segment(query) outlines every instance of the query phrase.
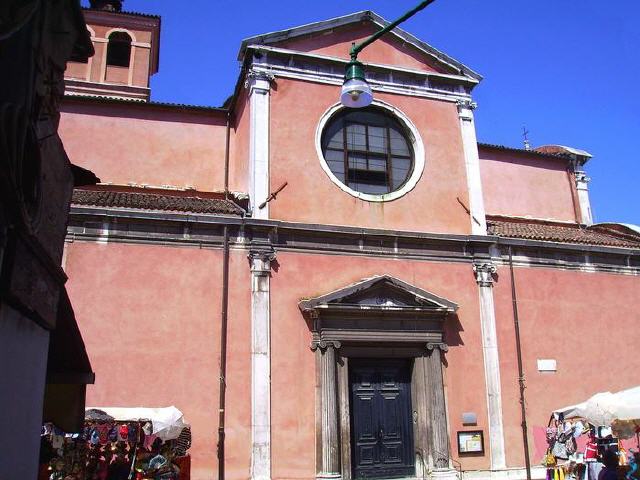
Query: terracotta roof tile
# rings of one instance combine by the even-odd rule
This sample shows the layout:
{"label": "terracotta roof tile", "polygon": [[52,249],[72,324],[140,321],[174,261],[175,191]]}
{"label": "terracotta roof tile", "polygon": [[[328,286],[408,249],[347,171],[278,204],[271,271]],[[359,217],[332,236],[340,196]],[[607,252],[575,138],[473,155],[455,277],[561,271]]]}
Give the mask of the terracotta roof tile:
{"label": "terracotta roof tile", "polygon": [[640,248],[640,235],[632,235],[622,234],[612,229],[596,225],[590,226],[568,223],[531,219],[494,216],[487,216],[487,229],[489,234],[504,237],[564,243],[631,248]]}
{"label": "terracotta roof tile", "polygon": [[139,12],[120,10],[122,11],[117,11],[101,10],[88,7],[82,7],[82,10],[87,11],[105,12],[107,13],[119,15],[130,15],[144,17],[152,18],[156,18],[161,19],[160,15]]}
{"label": "terracotta roof tile", "polygon": [[72,205],[112,208],[121,208],[141,210],[167,211],[198,214],[213,214],[242,216],[244,211],[241,207],[232,201],[193,191],[155,190],[151,192],[144,189],[127,189],[105,188],[107,186],[100,186],[90,189],[76,188],[73,193]]}
{"label": "terracotta roof tile", "polygon": [[553,153],[538,151],[533,149],[529,150],[522,148],[511,147],[503,145],[487,143],[483,142],[478,142],[478,147],[483,148],[487,148],[511,152],[520,153],[551,158],[562,159],[566,160],[570,157],[568,155],[560,153]]}

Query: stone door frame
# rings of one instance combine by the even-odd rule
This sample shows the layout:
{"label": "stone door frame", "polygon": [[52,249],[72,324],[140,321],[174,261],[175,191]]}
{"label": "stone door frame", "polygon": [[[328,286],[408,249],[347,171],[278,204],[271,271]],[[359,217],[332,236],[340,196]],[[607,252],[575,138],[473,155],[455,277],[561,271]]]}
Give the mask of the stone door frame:
{"label": "stone door frame", "polygon": [[411,386],[414,447],[416,454],[416,477],[423,477],[435,471],[449,471],[451,467],[448,427],[443,378],[443,355],[449,349],[444,340],[444,325],[448,316],[457,310],[457,304],[389,276],[381,276],[365,280],[323,296],[302,301],[299,305],[313,334],[311,349],[316,353],[317,390],[316,407],[316,438],[317,478],[352,480],[349,386],[349,358],[379,358],[391,357],[413,359]]}

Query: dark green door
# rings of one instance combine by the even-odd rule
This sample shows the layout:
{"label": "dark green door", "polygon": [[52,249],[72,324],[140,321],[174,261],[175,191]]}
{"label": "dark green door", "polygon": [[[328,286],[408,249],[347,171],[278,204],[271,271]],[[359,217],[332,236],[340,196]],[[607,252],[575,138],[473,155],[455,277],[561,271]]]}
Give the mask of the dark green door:
{"label": "dark green door", "polygon": [[411,419],[411,394],[410,390],[411,362],[404,359],[351,359],[350,364],[350,388],[352,461],[355,478],[386,478],[412,476],[415,474],[413,447],[413,435]]}

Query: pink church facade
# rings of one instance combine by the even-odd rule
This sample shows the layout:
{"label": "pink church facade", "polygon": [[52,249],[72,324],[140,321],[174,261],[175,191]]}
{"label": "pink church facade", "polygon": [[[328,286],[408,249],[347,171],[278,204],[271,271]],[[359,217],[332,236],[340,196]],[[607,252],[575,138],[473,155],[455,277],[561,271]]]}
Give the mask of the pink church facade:
{"label": "pink church facade", "polygon": [[[620,350],[613,358],[607,345],[637,344],[640,315],[629,300],[640,295],[640,234],[618,224],[593,225],[583,166],[591,156],[581,150],[552,146],[526,151],[476,142],[472,91],[482,76],[399,28],[364,50],[361,56],[374,92],[374,104],[361,116],[338,105],[337,99],[351,43],[365,38],[385,24],[375,13],[363,12],[244,40],[238,55],[243,67],[231,99],[220,109],[149,102],[148,75],[157,71],[160,18],[142,14],[84,10],[97,54],[87,63],[69,64],[67,94],[61,109],[60,136],[73,163],[93,171],[103,183],[75,190],[63,261],[69,292],[97,381],[87,388],[87,406],[178,406],[193,429],[192,479],[214,478],[219,474],[219,427],[224,429],[224,475],[230,479],[275,479],[427,477],[524,478],[524,453],[517,355],[521,349],[530,453],[535,479],[545,475],[538,465],[545,450],[543,430],[553,409],[580,401],[598,391],[630,388],[637,380],[633,370],[617,368],[634,362],[632,351]],[[460,452],[457,436],[480,431],[484,437],[482,452]],[[520,340],[515,339],[514,304],[519,318]]]}

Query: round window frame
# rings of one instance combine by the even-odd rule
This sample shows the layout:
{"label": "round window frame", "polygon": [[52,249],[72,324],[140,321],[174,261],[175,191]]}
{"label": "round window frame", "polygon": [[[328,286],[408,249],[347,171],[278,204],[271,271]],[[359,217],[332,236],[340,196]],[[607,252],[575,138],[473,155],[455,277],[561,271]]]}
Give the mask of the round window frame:
{"label": "round window frame", "polygon": [[413,190],[422,176],[426,164],[425,149],[419,131],[404,112],[388,103],[378,100],[374,100],[371,105],[379,108],[396,119],[405,128],[408,135],[407,139],[411,144],[414,156],[413,161],[413,170],[401,187],[394,191],[382,194],[373,194],[360,192],[351,188],[335,176],[325,159],[322,149],[322,135],[328,123],[340,112],[348,108],[338,102],[325,111],[321,117],[316,130],[315,141],[317,154],[319,158],[321,167],[330,180],[343,191],[359,199],[371,202],[384,202],[396,200]]}

